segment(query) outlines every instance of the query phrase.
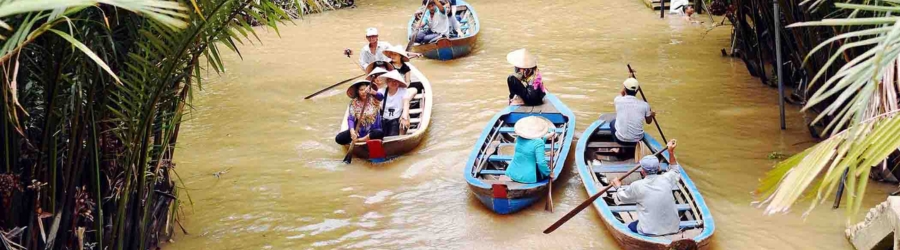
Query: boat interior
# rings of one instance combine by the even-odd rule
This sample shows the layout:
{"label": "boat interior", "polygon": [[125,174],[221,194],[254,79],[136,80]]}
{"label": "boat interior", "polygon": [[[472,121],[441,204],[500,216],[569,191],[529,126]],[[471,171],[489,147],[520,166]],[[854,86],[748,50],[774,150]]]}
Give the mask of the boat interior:
{"label": "boat interior", "polygon": [[[590,138],[580,138],[589,140],[584,155],[585,163],[592,172],[593,182],[598,190],[610,184],[613,180],[622,176],[639,163],[635,160],[644,156],[653,154],[643,141],[634,146],[620,144],[612,140],[612,134],[609,129],[598,129],[591,134]],[[665,237],[674,241],[682,239],[691,239],[700,234],[703,228],[702,221],[702,215],[696,205],[691,194],[683,181],[679,181],[677,186],[671,190],[676,202],[676,206],[681,220],[680,225],[681,229],[679,233],[656,237]],[[601,200],[605,202],[609,209],[618,221],[626,225],[638,219],[636,204],[623,203],[614,195],[618,189],[612,187],[601,196]],[[621,180],[623,187],[643,178],[639,170]],[[615,118],[614,114],[601,116],[601,119],[608,121]],[[664,172],[668,167],[667,160],[663,160],[660,166]]]}
{"label": "boat interior", "polygon": [[491,182],[497,181],[507,183],[513,188],[516,182],[510,180],[505,175],[505,171],[512,160],[515,148],[516,136],[514,130],[515,122],[525,117],[537,115],[545,117],[554,124],[557,135],[555,142],[548,140],[545,143],[545,154],[548,164],[555,162],[555,157],[551,158],[551,156],[558,156],[562,149],[563,141],[566,136],[566,129],[569,119],[563,115],[549,102],[545,101],[543,105],[539,106],[520,106],[510,113],[502,116],[495,123],[486,138],[486,140],[479,152],[479,157],[477,157],[473,169],[473,174],[477,178]]}

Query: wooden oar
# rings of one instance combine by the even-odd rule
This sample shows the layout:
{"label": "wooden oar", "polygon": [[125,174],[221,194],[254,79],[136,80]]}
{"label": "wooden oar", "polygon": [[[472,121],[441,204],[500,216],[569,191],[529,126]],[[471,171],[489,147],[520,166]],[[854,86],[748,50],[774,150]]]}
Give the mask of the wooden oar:
{"label": "wooden oar", "polygon": [[[417,20],[417,22],[413,24],[414,29],[412,33],[408,43],[405,49],[407,51],[409,51],[414,43],[420,28],[418,27],[419,25],[425,17],[425,11],[427,8],[427,3],[429,2],[425,2],[425,4],[423,4],[424,9],[423,7],[422,17]],[[432,1],[430,0],[429,0],[427,1]]]}
{"label": "wooden oar", "polygon": [[[654,122],[663,140],[667,142],[668,141],[665,136],[659,124],[658,120],[655,116],[654,118]],[[638,88],[640,94],[641,94],[643,100],[649,104],[649,103],[642,90],[642,86]],[[630,64],[627,64],[629,72],[631,75],[631,77],[636,79],[634,72],[631,67]]]}
{"label": "wooden oar", "polygon": [[[556,222],[542,232],[545,234],[551,233],[561,226],[587,207],[591,205],[594,201],[607,191],[607,190],[613,186],[610,184],[605,187],[592,196],[588,199],[569,212]],[[621,182],[624,178],[628,176],[640,168],[642,165],[638,164],[623,175],[616,179],[617,181]],[[668,149],[668,145],[666,147],[656,152],[653,156],[657,156]]]}
{"label": "wooden oar", "polygon": [[545,206],[545,210],[549,210],[552,214],[554,208],[553,203],[552,194],[553,174],[555,162],[555,158],[556,152],[555,148],[556,134],[551,138],[551,153],[550,166],[549,170],[550,170],[548,186],[547,202]]}
{"label": "wooden oar", "polygon": [[[327,87],[308,96],[303,99],[309,99],[320,94],[333,88],[353,80],[366,75],[364,72],[363,74],[350,78]],[[349,59],[350,57],[349,49],[345,51],[345,54]],[[363,71],[365,71],[364,68]]]}
{"label": "wooden oar", "polygon": [[[355,125],[355,128],[350,128],[353,129],[359,136],[359,129],[361,122],[359,122],[359,119],[362,115],[367,107],[369,102],[369,98],[375,98],[372,96],[368,96],[365,103],[363,104],[361,109],[354,118],[358,120],[357,121]],[[343,160],[344,163],[349,164],[352,162],[352,153],[354,149],[355,143],[356,145],[356,140],[352,138],[348,151]],[[351,106],[353,101],[351,99]],[[370,95],[367,92],[366,95]],[[371,131],[369,131],[370,133],[371,135]]]}

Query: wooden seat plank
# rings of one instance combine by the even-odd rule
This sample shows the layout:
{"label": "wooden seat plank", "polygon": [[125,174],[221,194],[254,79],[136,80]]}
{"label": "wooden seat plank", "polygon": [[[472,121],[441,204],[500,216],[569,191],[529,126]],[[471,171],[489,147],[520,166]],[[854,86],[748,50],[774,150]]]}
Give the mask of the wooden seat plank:
{"label": "wooden seat plank", "polygon": [[[626,204],[622,205],[614,206],[609,206],[611,212],[632,212],[637,211],[637,206],[633,204]],[[687,211],[691,209],[690,205],[686,204],[676,204],[676,207],[678,211]]]}

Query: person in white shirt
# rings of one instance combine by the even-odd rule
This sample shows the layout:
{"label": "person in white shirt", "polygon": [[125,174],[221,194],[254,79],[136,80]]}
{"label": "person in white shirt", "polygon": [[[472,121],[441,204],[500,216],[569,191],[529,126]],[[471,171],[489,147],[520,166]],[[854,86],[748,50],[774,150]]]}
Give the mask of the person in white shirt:
{"label": "person in white shirt", "polygon": [[361,50],[359,61],[359,65],[363,69],[373,62],[380,61],[390,62],[390,58],[386,57],[383,52],[392,45],[386,42],[382,42],[378,40],[378,30],[375,28],[368,28],[366,32],[366,38],[368,42]]}
{"label": "person in white shirt", "polygon": [[419,31],[416,35],[415,42],[420,43],[429,43],[436,42],[437,39],[441,37],[449,37],[450,29],[450,21],[448,15],[449,10],[446,8],[436,0],[430,0],[426,7],[426,11],[418,27]]}
{"label": "person in white shirt", "polygon": [[410,101],[413,93],[407,91],[407,84],[403,76],[397,70],[393,70],[380,76],[387,84],[387,88],[379,89],[379,93],[384,95],[382,114],[382,126],[385,136],[395,136],[400,135],[409,128],[409,111]]}
{"label": "person in white shirt", "polygon": [[678,164],[675,155],[676,140],[672,139],[668,144],[669,168],[667,172],[660,174],[659,161],[655,156],[646,156],[640,160],[641,174],[646,177],[623,187],[619,179],[614,179],[612,184],[617,188],[616,195],[622,203],[636,203],[638,218],[627,226],[633,231],[640,234],[652,236],[659,236],[672,234],[680,232],[680,219],[672,190],[676,189],[681,177],[681,168]]}
{"label": "person in white shirt", "polygon": [[628,78],[623,83],[624,87],[619,96],[615,97],[614,102],[616,113],[616,118],[610,122],[611,131],[614,135],[613,137],[616,142],[627,145],[634,145],[642,139],[644,134],[643,123],[651,124],[655,116],[655,112],[651,111],[649,104],[636,98],[639,88],[639,82],[634,78]]}

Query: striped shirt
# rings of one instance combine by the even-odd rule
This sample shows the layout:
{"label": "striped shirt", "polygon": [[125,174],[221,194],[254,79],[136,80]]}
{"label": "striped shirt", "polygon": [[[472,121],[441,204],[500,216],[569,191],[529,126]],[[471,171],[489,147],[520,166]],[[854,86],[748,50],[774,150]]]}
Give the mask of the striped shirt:
{"label": "striped shirt", "polygon": [[643,138],[644,132],[643,126],[646,118],[651,114],[649,105],[645,102],[638,99],[634,96],[628,95],[615,97],[614,102],[616,110],[616,118],[615,123],[616,135],[619,140],[626,142],[638,142]]}

